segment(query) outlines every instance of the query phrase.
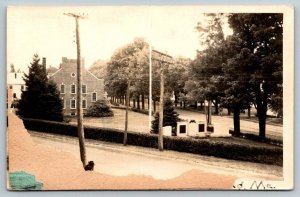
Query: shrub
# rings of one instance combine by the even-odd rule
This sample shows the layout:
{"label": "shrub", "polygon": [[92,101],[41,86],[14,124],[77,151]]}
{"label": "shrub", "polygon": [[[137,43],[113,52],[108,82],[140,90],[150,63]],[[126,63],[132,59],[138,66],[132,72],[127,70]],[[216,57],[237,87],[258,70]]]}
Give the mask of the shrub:
{"label": "shrub", "polygon": [[88,108],[86,113],[85,116],[90,117],[110,117],[114,115],[112,110],[111,110],[109,105],[108,105],[107,101],[103,100],[98,100],[92,105]]}
{"label": "shrub", "polygon": [[[219,157],[229,159],[239,160],[262,163],[277,165],[282,166],[283,162],[283,154],[282,147],[277,146],[265,145],[263,146],[244,143],[245,144],[233,143],[234,139],[230,140],[223,140],[219,138],[206,138],[196,139],[180,137],[170,137],[164,136],[164,148],[177,151]],[[23,119],[24,124],[26,129],[48,133],[52,133],[77,137],[77,126],[65,123],[41,120],[29,119]],[[86,138],[91,139],[119,143],[123,143],[123,130],[85,126],[84,130]],[[157,134],[144,133],[128,132],[128,145],[132,145],[139,146],[157,148],[158,146],[157,141]]]}
{"label": "shrub", "polygon": [[[177,124],[178,119],[179,120],[178,116],[179,116],[177,112],[174,110],[173,103],[170,99],[166,99],[165,101],[164,99],[163,116],[163,126],[172,126],[172,128],[176,128]],[[155,118],[152,122],[152,127],[151,132],[154,133],[158,133],[159,128],[159,113],[157,112],[154,117]]]}

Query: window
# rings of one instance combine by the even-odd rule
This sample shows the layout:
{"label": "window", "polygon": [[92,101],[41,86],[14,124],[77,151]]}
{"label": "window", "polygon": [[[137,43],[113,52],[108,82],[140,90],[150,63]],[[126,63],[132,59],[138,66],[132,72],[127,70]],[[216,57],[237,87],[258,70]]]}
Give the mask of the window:
{"label": "window", "polygon": [[12,85],[11,86],[10,84],[9,89],[12,89]]}
{"label": "window", "polygon": [[24,85],[21,85],[21,89],[23,92],[24,88]]}
{"label": "window", "polygon": [[65,101],[63,97],[61,98],[62,102],[63,108],[64,110],[65,108],[66,104],[65,106]]}
{"label": "window", "polygon": [[65,86],[66,85],[62,84],[60,86],[60,92],[61,94],[65,94]]}
{"label": "window", "polygon": [[82,85],[82,93],[85,94],[87,93],[87,85]]}
{"label": "window", "polygon": [[76,94],[76,86],[77,85],[73,84],[71,86],[71,94]]}
{"label": "window", "polygon": [[77,75],[75,73],[71,73],[71,77],[75,77]]}
{"label": "window", "polygon": [[13,93],[13,98],[16,98],[16,93]]}
{"label": "window", "polygon": [[92,102],[98,101],[97,100],[97,92],[93,92],[92,95]]}
{"label": "window", "polygon": [[88,100],[84,99],[82,101],[82,108],[85,109],[87,108],[87,101]]}
{"label": "window", "polygon": [[186,133],[186,125],[180,125],[179,128],[179,133]]}
{"label": "window", "polygon": [[198,132],[204,132],[205,130],[205,124],[198,124]]}
{"label": "window", "polygon": [[76,109],[76,99],[71,99],[70,102],[70,108],[72,109]]}

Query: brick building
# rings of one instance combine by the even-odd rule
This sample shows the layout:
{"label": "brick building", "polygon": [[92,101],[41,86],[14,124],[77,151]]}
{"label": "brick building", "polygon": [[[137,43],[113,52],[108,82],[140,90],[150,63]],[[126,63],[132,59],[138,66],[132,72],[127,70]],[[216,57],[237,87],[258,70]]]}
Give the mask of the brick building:
{"label": "brick building", "polygon": [[[49,77],[55,81],[60,92],[61,99],[63,100],[64,115],[76,115],[77,103],[76,99],[77,89],[77,59],[70,59],[63,57],[62,62],[59,69]],[[82,89],[82,102],[83,112],[85,113],[86,109],[98,100],[105,99],[106,96],[104,90],[104,80],[98,78],[94,75],[84,68],[84,60],[82,59]]]}

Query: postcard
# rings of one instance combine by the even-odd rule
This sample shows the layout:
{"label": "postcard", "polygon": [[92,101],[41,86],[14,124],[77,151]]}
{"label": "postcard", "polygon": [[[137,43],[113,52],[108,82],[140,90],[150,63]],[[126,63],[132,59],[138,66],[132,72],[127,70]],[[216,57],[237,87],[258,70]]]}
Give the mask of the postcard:
{"label": "postcard", "polygon": [[294,8],[287,6],[245,6],[159,5],[127,6],[80,6],[76,7],[34,6],[7,6],[7,189],[12,191],[45,190],[291,190],[294,186]]}

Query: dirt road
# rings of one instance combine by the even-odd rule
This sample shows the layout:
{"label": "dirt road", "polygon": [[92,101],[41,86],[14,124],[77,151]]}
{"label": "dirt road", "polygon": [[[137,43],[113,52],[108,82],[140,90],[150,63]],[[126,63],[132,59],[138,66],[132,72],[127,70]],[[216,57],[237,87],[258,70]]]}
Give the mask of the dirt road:
{"label": "dirt road", "polygon": [[[132,146],[128,146],[124,147],[123,145],[86,139],[87,155],[88,160],[93,160],[96,164],[95,171],[116,176],[133,175],[144,175],[159,179],[168,179],[176,177],[190,170],[197,170],[224,175],[232,175],[241,178],[249,177],[257,179],[270,180],[282,180],[282,167],[260,164],[215,158],[216,157],[203,156],[192,154],[166,150],[161,152],[156,149]],[[42,144],[62,151],[69,152],[79,159],[79,151],[78,142],[76,138],[30,131],[33,141],[38,144]]]}

